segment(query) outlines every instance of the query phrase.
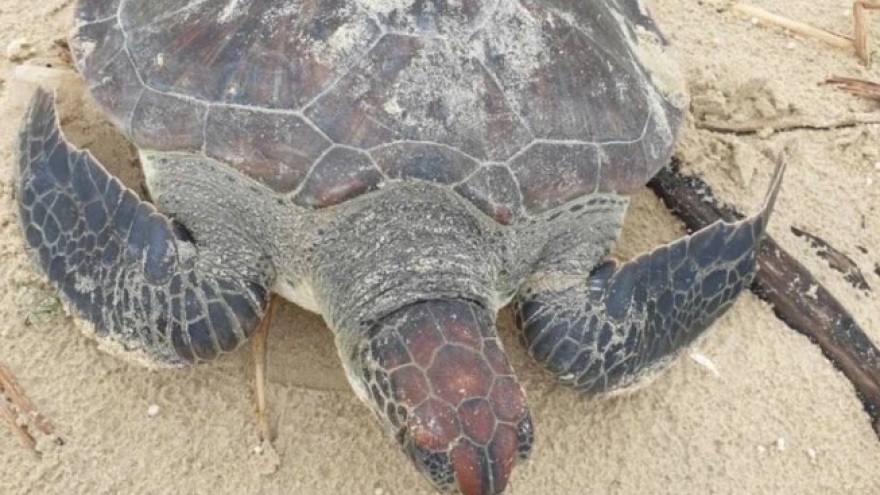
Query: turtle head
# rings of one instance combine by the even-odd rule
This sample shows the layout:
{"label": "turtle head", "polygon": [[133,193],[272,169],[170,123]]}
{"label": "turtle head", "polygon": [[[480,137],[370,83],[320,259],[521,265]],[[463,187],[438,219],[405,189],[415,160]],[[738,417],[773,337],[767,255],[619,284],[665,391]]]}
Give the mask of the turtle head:
{"label": "turtle head", "polygon": [[484,495],[501,493],[505,488],[515,462],[529,457],[532,441],[532,426],[523,390],[519,384],[497,337],[493,319],[489,311],[474,302],[462,300],[434,300],[409,305],[383,318],[372,327],[359,347],[350,378],[364,401],[370,405],[383,424],[422,473],[441,491],[459,491],[467,495]]}

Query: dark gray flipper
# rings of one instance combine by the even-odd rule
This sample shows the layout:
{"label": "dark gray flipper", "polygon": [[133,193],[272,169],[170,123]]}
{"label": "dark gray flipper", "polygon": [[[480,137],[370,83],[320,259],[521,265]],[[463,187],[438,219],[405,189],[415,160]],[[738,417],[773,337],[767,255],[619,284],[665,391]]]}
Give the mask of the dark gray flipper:
{"label": "dark gray flipper", "polygon": [[544,365],[562,381],[578,390],[589,393],[603,393],[631,385],[643,376],[659,370],[730,308],[737,295],[751,283],[756,271],[756,254],[776,199],[785,166],[780,166],[776,171],[763,207],[756,215],[734,223],[717,222],[691,235],[642,255],[620,266],[610,260],[600,265],[587,277],[579,279],[572,275],[549,275],[528,288],[518,297],[516,313],[524,342],[532,356]]}
{"label": "dark gray flipper", "polygon": [[233,275],[223,267],[210,265],[198,253],[206,247],[195,244],[186,230],[143,201],[109,174],[89,152],[79,151],[66,142],[60,130],[51,95],[40,89],[32,101],[20,137],[20,178],[18,195],[20,218],[26,242],[50,280],[77,314],[92,324],[97,338],[143,362],[160,365],[181,365],[214,358],[222,352],[231,351],[247,339],[262,317],[268,301],[269,271],[254,267],[251,273]]}

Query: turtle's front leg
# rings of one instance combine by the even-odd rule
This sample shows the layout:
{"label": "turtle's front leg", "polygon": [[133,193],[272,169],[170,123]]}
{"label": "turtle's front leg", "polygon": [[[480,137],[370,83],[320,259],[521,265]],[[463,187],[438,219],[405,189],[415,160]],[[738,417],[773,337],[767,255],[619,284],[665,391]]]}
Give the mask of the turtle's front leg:
{"label": "turtle's front leg", "polygon": [[219,225],[217,237],[196,239],[184,228],[135,195],[107,172],[90,153],[77,150],[66,142],[59,127],[51,95],[40,89],[33,99],[20,136],[19,216],[28,248],[69,307],[86,322],[104,349],[151,366],[180,366],[213,359],[238,347],[250,337],[265,313],[274,269],[255,243],[237,235],[234,226]]}
{"label": "turtle's front leg", "polygon": [[731,307],[737,295],[751,283],[756,271],[756,255],[780,186],[784,167],[780,166],[775,175],[763,207],[756,215],[734,223],[717,222],[691,235],[641,255],[619,266],[614,261],[606,261],[588,275],[566,274],[536,274],[517,297],[516,312],[523,340],[531,355],[545,366],[561,381],[580,391],[593,394],[609,392],[634,384],[640,378],[660,370]]}

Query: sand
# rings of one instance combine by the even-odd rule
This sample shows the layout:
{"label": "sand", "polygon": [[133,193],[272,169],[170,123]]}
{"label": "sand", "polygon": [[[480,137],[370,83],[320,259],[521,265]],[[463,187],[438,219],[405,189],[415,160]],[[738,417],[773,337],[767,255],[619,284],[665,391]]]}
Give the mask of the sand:
{"label": "sand", "polygon": [[[0,360],[12,370],[37,406],[56,423],[62,446],[40,437],[41,458],[23,448],[5,426],[0,428],[0,494],[283,494],[428,494],[432,492],[345,385],[327,330],[319,318],[286,304],[281,310],[270,339],[269,390],[276,451],[259,451],[251,400],[252,359],[247,347],[215,363],[182,371],[150,372],[105,355],[78,333],[24,253],[13,197],[14,138],[27,94],[11,76],[16,62],[0,60],[0,109],[0,288]],[[513,473],[511,495],[537,494],[880,493],[880,444],[850,384],[807,339],[782,324],[764,303],[747,293],[703,340],[646,389],[614,399],[586,400],[552,383],[515,343],[509,312],[501,314],[502,333],[529,396],[538,437],[533,459]],[[738,137],[698,130],[691,119],[676,152],[688,171],[701,174],[722,198],[749,212],[759,205],[773,166],[760,153],[794,140],[800,150],[791,163],[770,229],[772,235],[803,262],[845,305],[875,342],[880,344],[880,277],[873,272],[880,259],[880,125]],[[723,0],[652,0],[649,5],[686,62],[696,118],[730,120],[789,114],[826,121],[853,112],[879,111],[877,103],[861,101],[818,83],[837,74],[880,80],[880,69],[865,70],[851,53],[756,25],[724,9]],[[0,0],[0,47],[19,37],[31,42],[37,59],[57,56],[52,42],[69,32],[71,1],[28,2]],[[647,189],[636,197],[617,251],[624,258],[681,235],[684,230]],[[132,153],[93,111],[78,112],[68,103],[64,126],[78,144],[91,147],[110,168],[137,183]],[[842,34],[850,33],[849,0],[752,0],[748,2]],[[874,292],[856,290],[789,229],[792,225],[814,233],[854,259]],[[880,34],[880,14],[871,23]]]}

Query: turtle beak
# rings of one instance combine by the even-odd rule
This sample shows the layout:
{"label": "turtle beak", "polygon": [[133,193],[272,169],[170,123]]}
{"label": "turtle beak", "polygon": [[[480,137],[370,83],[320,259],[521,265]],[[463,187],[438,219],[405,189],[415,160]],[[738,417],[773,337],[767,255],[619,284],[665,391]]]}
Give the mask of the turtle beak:
{"label": "turtle beak", "polygon": [[379,321],[362,344],[359,362],[364,380],[362,389],[370,392],[367,400],[388,430],[394,434],[404,451],[433,485],[442,491],[458,490],[467,495],[487,495],[501,493],[506,487],[516,460],[526,458],[531,448],[532,427],[524,393],[509,363],[496,334],[493,315],[476,303],[463,300],[430,300],[407,306]]}
{"label": "turtle beak", "polygon": [[531,449],[531,438],[532,426],[530,417],[526,416],[516,428],[506,425],[498,425],[492,439],[485,445],[477,445],[472,438],[463,437],[454,442],[447,451],[441,452],[418,445],[406,433],[403,441],[405,451],[425,477],[441,491],[455,491],[464,495],[495,495],[504,492],[516,461],[527,459]]}

